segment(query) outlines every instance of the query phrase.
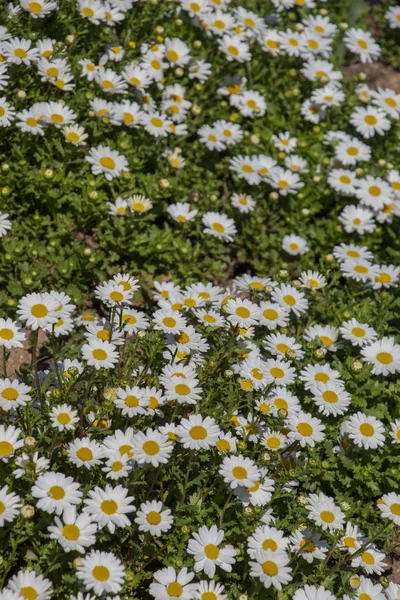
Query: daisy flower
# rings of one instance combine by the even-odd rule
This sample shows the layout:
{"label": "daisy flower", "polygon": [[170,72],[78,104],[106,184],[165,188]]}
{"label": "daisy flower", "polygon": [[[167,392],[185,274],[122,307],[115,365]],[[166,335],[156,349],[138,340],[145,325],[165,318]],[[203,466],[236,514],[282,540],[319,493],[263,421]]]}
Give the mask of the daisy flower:
{"label": "daisy flower", "polygon": [[170,131],[171,121],[167,117],[167,116],[158,112],[147,114],[148,115],[143,114],[142,118],[142,122],[146,131],[156,138],[161,137],[166,137]]}
{"label": "daisy flower", "polygon": [[310,494],[307,505],[308,517],[324,530],[328,530],[331,532],[338,529],[342,529],[344,525],[345,519],[343,512],[335,505],[333,499],[320,492],[319,494]]}
{"label": "daisy flower", "polygon": [[44,328],[48,325],[57,323],[58,317],[57,312],[58,305],[57,301],[49,294],[32,293],[22,297],[18,305],[17,312],[21,321],[25,321],[27,326],[29,326],[34,330],[40,328]]}
{"label": "daisy flower", "polygon": [[313,447],[324,439],[325,435],[324,433],[325,427],[320,420],[307,413],[301,412],[289,415],[287,426],[289,430],[288,436],[291,440],[299,442],[302,448],[306,447],[307,444]]}
{"label": "daisy flower", "polygon": [[232,566],[235,562],[236,551],[234,547],[227,544],[221,548],[222,542],[224,538],[224,531],[218,529],[216,525],[212,525],[210,529],[203,525],[197,532],[193,533],[193,537],[189,539],[187,552],[194,556],[195,564],[194,568],[195,572],[204,571],[210,577],[214,577],[217,566],[227,572],[232,572]]}
{"label": "daisy flower", "polygon": [[387,11],[386,11],[384,16],[388,22],[391,29],[396,29],[400,28],[400,7],[391,6]]}
{"label": "daisy flower", "polygon": [[45,578],[40,574],[36,574],[34,570],[19,570],[8,582],[7,584],[11,591],[17,593],[19,598],[34,598],[40,600],[50,600],[53,592],[51,582],[49,579]]}
{"label": "daisy flower", "polygon": [[132,437],[135,462],[136,460],[140,465],[150,463],[155,467],[159,466],[159,464],[167,463],[173,448],[171,442],[167,436],[155,430],[149,428],[144,432],[139,431]]}
{"label": "daisy flower", "polygon": [[294,234],[290,234],[285,236],[282,240],[282,248],[288,253],[295,256],[305,254],[309,249],[308,245],[306,240]]}
{"label": "daisy flower", "polygon": [[241,213],[245,214],[250,212],[254,210],[256,203],[250,195],[233,193],[230,200],[233,207],[237,208]]}
{"label": "daisy flower", "polygon": [[396,525],[400,525],[400,495],[393,492],[391,492],[382,496],[379,503],[378,502],[378,507],[380,510],[383,518],[387,518],[393,521]]}
{"label": "daisy flower", "polygon": [[383,135],[391,128],[391,123],[387,117],[385,112],[381,109],[370,106],[365,108],[360,107],[356,107],[353,111],[350,117],[350,122],[361,135],[365,138],[373,137],[376,133],[379,135]]}
{"label": "daisy flower", "polygon": [[368,363],[372,365],[372,374],[386,376],[400,371],[400,345],[395,343],[392,337],[383,337],[382,339],[374,342],[362,348],[361,353],[363,357]]}
{"label": "daisy flower", "polygon": [[348,437],[349,436],[357,446],[366,449],[375,449],[385,444],[385,430],[382,422],[372,415],[368,416],[360,411],[351,416],[346,424]]}
{"label": "daisy flower", "polygon": [[243,486],[247,488],[251,487],[260,477],[260,473],[255,463],[250,459],[241,455],[236,456],[226,456],[223,460],[219,472],[223,477],[225,482],[228,483],[231,488],[234,489],[238,486]]}
{"label": "daisy flower", "polygon": [[376,226],[374,219],[374,213],[370,210],[352,205],[347,205],[339,215],[339,220],[342,224],[344,229],[347,233],[351,233],[355,232],[361,235],[373,232]]}
{"label": "daisy flower", "polygon": [[132,525],[127,515],[135,510],[135,506],[131,502],[135,499],[128,495],[128,490],[120,484],[113,488],[111,485],[106,485],[105,489],[96,487],[88,492],[88,496],[85,500],[85,512],[91,516],[92,520],[98,523],[99,530],[107,527],[112,535],[117,527],[128,527]]}
{"label": "daisy flower", "polygon": [[370,147],[356,138],[351,138],[347,137],[336,145],[334,153],[336,158],[345,166],[353,166],[362,161],[368,161],[371,157],[371,151]]}
{"label": "daisy flower", "polygon": [[152,500],[154,501],[147,501],[141,504],[136,516],[135,521],[139,526],[139,531],[149,532],[150,535],[158,537],[170,530],[173,522],[173,518],[170,510],[168,509],[162,510],[163,505],[161,501]]}
{"label": "daisy flower", "polygon": [[297,194],[297,190],[304,187],[304,183],[300,179],[299,175],[281,167],[275,167],[269,175],[268,178],[269,183],[276,189],[277,189],[280,195],[285,196],[289,194]]}
{"label": "daisy flower", "polygon": [[208,416],[204,418],[200,415],[191,415],[187,418],[182,419],[177,431],[180,441],[185,448],[189,448],[194,450],[207,449],[215,445],[220,433],[220,429],[213,418]]}
{"label": "daisy flower", "polygon": [[336,598],[331,592],[322,586],[317,587],[312,585],[306,585],[302,588],[297,589],[293,596],[293,600],[335,600]]}
{"label": "daisy flower", "polygon": [[91,165],[93,175],[104,174],[107,180],[110,181],[115,177],[119,177],[122,171],[128,171],[128,163],[126,157],[113,150],[107,146],[102,145],[91,149],[89,153],[86,157],[86,159]]}
{"label": "daisy flower", "polygon": [[178,223],[184,223],[188,221],[192,221],[194,219],[198,212],[197,210],[191,210],[190,203],[180,202],[173,204],[169,205],[167,209],[168,214]]}
{"label": "daisy flower", "polygon": [[50,471],[38,476],[31,491],[33,497],[38,499],[37,506],[40,509],[51,514],[55,512],[60,516],[66,508],[72,505],[78,505],[81,503],[82,495],[79,484],[74,481],[72,477],[68,477],[61,473]]}
{"label": "daisy flower", "polygon": [[293,285],[281,284],[280,286],[274,289],[271,295],[273,299],[287,311],[292,312],[297,316],[304,312],[308,309],[308,303],[303,292],[298,291]]}
{"label": "daisy flower", "polygon": [[285,327],[289,321],[290,315],[289,311],[280,304],[272,302],[265,301],[260,303],[260,312],[259,323],[268,327],[268,329],[272,331],[279,327]]}
{"label": "daisy flower", "polygon": [[229,299],[224,308],[224,309],[228,314],[228,320],[233,324],[248,326],[258,323],[260,313],[260,309],[258,305],[246,299],[241,300]]}
{"label": "daisy flower", "polygon": [[33,62],[37,61],[39,57],[39,51],[35,48],[31,48],[32,42],[28,39],[14,37],[3,42],[2,47],[2,53],[9,63],[12,63],[18,65],[24,64],[25,65],[29,65]]}
{"label": "daisy flower", "polygon": [[6,426],[0,423],[0,458],[3,462],[7,462],[9,458],[13,456],[16,451],[17,450],[24,445],[24,440],[18,439],[22,433],[20,429],[12,425]]}
{"label": "daisy flower", "polygon": [[[386,557],[383,553],[378,551],[374,545],[370,545],[361,554],[351,561],[351,566],[361,568],[368,574],[375,574],[380,575],[387,569],[387,565],[385,561]],[[362,544],[356,541],[355,547],[356,551],[360,550],[362,548]]]}
{"label": "daisy flower", "polygon": [[354,346],[363,346],[367,344],[370,344],[376,340],[377,335],[375,330],[367,324],[361,323],[354,318],[353,318],[348,321],[344,322],[340,328],[340,332],[343,338],[350,341]]}
{"label": "daisy flower", "polygon": [[316,290],[325,287],[327,284],[326,278],[318,272],[309,270],[305,272],[302,272],[299,278],[302,286],[308,289]]}
{"label": "daisy flower", "polygon": [[93,367],[97,370],[103,368],[108,369],[113,368],[118,361],[118,352],[115,345],[109,342],[98,339],[94,340],[90,339],[87,344],[84,344],[81,349],[83,358],[86,360],[88,365]]}
{"label": "daisy flower", "polygon": [[374,62],[379,56],[381,51],[379,46],[369,32],[367,32],[361,29],[351,28],[345,33],[344,42],[348,50],[349,50],[353,53],[358,55],[362,63],[367,63]]}
{"label": "daisy flower", "polygon": [[78,411],[74,410],[69,404],[63,404],[52,408],[50,415],[51,425],[59,431],[70,431],[74,430],[76,425],[79,421]]}
{"label": "daisy flower", "polygon": [[78,468],[83,466],[89,469],[96,465],[101,464],[101,460],[103,457],[103,451],[99,443],[87,437],[76,439],[74,441],[70,442],[67,448],[67,454],[71,462],[73,462]]}
{"label": "daisy flower", "polygon": [[168,333],[177,334],[188,325],[187,324],[185,317],[175,310],[167,308],[162,309],[158,310],[153,313],[153,319],[155,324],[154,329],[163,331],[164,333]]}
{"label": "daisy flower", "polygon": [[237,231],[235,225],[234,220],[222,213],[208,212],[202,216],[202,222],[205,228],[203,232],[226,241],[232,242]]}
{"label": "daisy flower", "polygon": [[169,62],[174,66],[185,66],[190,60],[190,53],[189,48],[185,42],[178,38],[166,38],[165,43],[165,55]]}
{"label": "daisy flower", "polygon": [[166,398],[170,401],[176,400],[180,404],[196,404],[201,398],[202,388],[198,386],[199,380],[194,377],[175,375],[173,379],[169,379],[163,382]]}
{"label": "daisy flower", "polygon": [[250,576],[260,579],[266,589],[272,586],[279,590],[282,590],[282,584],[284,585],[291,581],[292,577],[290,574],[292,570],[289,566],[289,556],[284,552],[273,552],[270,550],[260,550],[256,552],[253,561],[250,561]]}
{"label": "daisy flower", "polygon": [[76,572],[78,579],[80,579],[87,590],[93,590],[95,594],[99,596],[108,593],[115,595],[122,589],[125,573],[123,564],[114,554],[97,550],[93,550],[82,559],[81,563],[78,567]]}
{"label": "daisy flower", "polygon": [[4,236],[7,232],[7,231],[11,229],[11,222],[8,218],[8,213],[5,213],[1,214],[0,212],[0,237]]}
{"label": "daisy flower", "polygon": [[400,268],[392,265],[378,265],[377,268],[377,272],[371,282],[372,287],[375,289],[387,288],[395,285],[398,281],[400,273]]}
{"label": "daisy flower", "polygon": [[228,600],[228,596],[224,593],[225,589],[223,585],[212,580],[211,581],[205,580],[201,580],[196,586],[196,590],[193,596],[197,600]]}
{"label": "daisy flower", "polygon": [[232,35],[226,34],[221,37],[218,41],[218,45],[220,50],[224,53],[226,57],[229,62],[234,61],[242,63],[251,60],[251,55],[249,47],[247,41],[242,36],[238,35]]}
{"label": "daisy flower", "polygon": [[390,435],[392,438],[394,443],[400,443],[400,419],[397,419],[392,423],[390,425],[391,428]]}
{"label": "daisy flower", "polygon": [[77,551],[84,555],[86,548],[91,546],[95,543],[96,539],[95,535],[97,530],[96,524],[91,522],[91,516],[85,513],[77,515],[76,506],[69,506],[65,508],[62,519],[55,517],[55,525],[49,526],[48,529],[51,539],[56,539],[66,552]]}
{"label": "daisy flower", "polygon": [[8,493],[8,487],[4,486],[0,491],[0,527],[4,527],[5,522],[12,522],[15,518],[19,512],[22,505],[20,501],[20,497],[13,492]]}
{"label": "daisy flower", "polygon": [[190,583],[194,577],[194,573],[191,572],[185,567],[181,569],[178,573],[173,567],[169,566],[158,570],[154,574],[154,581],[150,584],[149,589],[150,594],[157,600],[173,600],[178,597],[182,600],[191,600],[198,585]]}
{"label": "daisy flower", "polygon": [[18,408],[26,405],[32,399],[29,395],[31,388],[22,383],[21,383],[16,380],[12,381],[7,378],[5,379],[0,379],[0,408],[7,412],[12,409]]}
{"label": "daisy flower", "polygon": [[312,530],[306,528],[305,530],[298,529],[289,538],[291,546],[291,550],[295,552],[309,564],[313,563],[315,559],[320,560],[324,560],[328,552],[329,546],[327,542],[321,539],[321,535],[312,531]]}

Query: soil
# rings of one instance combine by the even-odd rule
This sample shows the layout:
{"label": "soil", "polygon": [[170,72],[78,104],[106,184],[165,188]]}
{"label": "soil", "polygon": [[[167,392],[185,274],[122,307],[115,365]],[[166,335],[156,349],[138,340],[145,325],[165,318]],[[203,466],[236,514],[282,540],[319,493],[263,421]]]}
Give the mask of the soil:
{"label": "soil", "polygon": [[388,88],[400,93],[400,72],[397,71],[381,62],[374,62],[376,63],[367,64],[357,63],[349,66],[345,69],[346,73],[346,77],[349,77],[357,75],[361,73],[365,73],[366,77],[365,83],[370,87],[374,89],[381,87],[382,88]]}

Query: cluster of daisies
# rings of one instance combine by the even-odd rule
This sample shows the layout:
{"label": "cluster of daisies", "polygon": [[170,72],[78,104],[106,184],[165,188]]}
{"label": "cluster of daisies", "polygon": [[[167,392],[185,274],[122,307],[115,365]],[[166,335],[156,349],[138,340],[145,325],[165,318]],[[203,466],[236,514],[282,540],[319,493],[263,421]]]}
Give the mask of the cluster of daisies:
{"label": "cluster of daisies", "polygon": [[[153,313],[146,313],[133,307],[138,281],[128,274],[120,274],[96,287],[94,294],[105,314],[103,318],[89,310],[76,317],[76,307],[64,292],[34,293],[22,297],[17,308],[18,320],[0,318],[0,339],[6,372],[0,382],[0,456],[8,482],[0,491],[0,527],[11,528],[18,519],[40,519],[47,524],[41,535],[55,541],[54,553],[72,553],[75,588],[85,590],[66,599],[122,598],[132,575],[124,561],[124,547],[113,551],[123,528],[156,540],[162,554],[163,541],[176,536],[174,508],[165,489],[153,485],[144,499],[137,479],[156,481],[179,457],[206,456],[216,464],[216,475],[228,501],[245,511],[260,510],[252,531],[244,537],[249,577],[266,588],[280,589],[295,580],[294,567],[298,562],[326,564],[335,548],[354,572],[348,598],[395,599],[400,587],[393,584],[386,591],[372,579],[386,570],[385,553],[345,514],[350,506],[320,491],[297,497],[305,512],[294,530],[280,529],[276,510],[281,494],[296,494],[302,483],[289,471],[284,481],[279,480],[283,461],[308,462],[307,452],[324,442],[328,424],[336,426],[335,454],[377,452],[385,445],[400,445],[400,419],[388,422],[352,408],[352,399],[341,373],[329,363],[337,352],[357,351],[356,370],[370,364],[372,375],[394,376],[400,372],[400,344],[387,337],[380,337],[371,325],[351,318],[338,327],[314,324],[291,335],[327,280],[308,270],[297,286],[247,274],[236,278],[229,290],[207,282],[181,287],[170,281],[155,282]],[[160,566],[146,584],[147,593],[156,600],[184,599],[225,600],[232,597],[222,576],[237,569],[238,548],[226,539],[222,515],[219,523],[183,527],[187,538],[185,567]],[[41,330],[54,342],[76,329],[83,332],[82,359],[49,357],[47,369],[39,370],[34,356],[31,381],[6,376],[9,353]],[[35,570],[22,568],[8,577],[0,597],[48,600],[54,592],[52,580]],[[376,503],[384,524],[400,525],[400,494],[390,489]],[[331,600],[336,597],[325,587],[308,586],[296,590],[294,598]],[[215,411],[220,382],[209,388],[220,362],[224,369],[222,381],[230,381],[231,392]],[[154,348],[149,358],[140,348],[151,335]],[[223,340],[214,362],[207,360],[218,340]],[[44,427],[52,430],[50,447],[43,442]],[[203,499],[213,498],[214,481]],[[302,401],[304,393],[313,399],[304,407]],[[101,541],[107,532],[107,549]]]}

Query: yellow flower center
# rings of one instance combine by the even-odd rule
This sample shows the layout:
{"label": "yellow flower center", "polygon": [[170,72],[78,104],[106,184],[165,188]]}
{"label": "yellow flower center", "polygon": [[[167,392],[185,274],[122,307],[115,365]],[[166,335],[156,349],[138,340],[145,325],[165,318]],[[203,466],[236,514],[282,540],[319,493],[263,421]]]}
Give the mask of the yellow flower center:
{"label": "yellow flower center", "polygon": [[68,132],[66,136],[67,140],[73,143],[78,143],[80,139],[80,135],[75,132],[71,131],[72,132]]}
{"label": "yellow flower center", "polygon": [[70,423],[71,419],[68,413],[60,413],[57,417],[58,422],[63,425],[66,425]]}
{"label": "yellow flower center", "polygon": [[167,55],[168,59],[172,62],[176,62],[179,58],[179,56],[177,52],[175,50],[171,49],[167,51]]}
{"label": "yellow flower center", "polygon": [[352,330],[352,334],[357,337],[364,337],[366,333],[364,329],[359,327],[354,327]]}
{"label": "yellow flower center", "polygon": [[109,569],[103,566],[96,566],[92,571],[92,575],[96,580],[101,581],[107,581],[110,577],[110,573]]}
{"label": "yellow flower center", "polygon": [[220,223],[213,223],[212,226],[213,230],[217,232],[218,233],[224,233],[225,229],[225,227]]}
{"label": "yellow flower center", "polygon": [[388,352],[379,352],[376,357],[378,361],[382,364],[388,364],[392,363],[393,359],[393,355]]}
{"label": "yellow flower center", "polygon": [[377,124],[377,120],[375,116],[371,115],[366,115],[364,119],[365,123],[371,126],[373,126]]}
{"label": "yellow flower center", "polygon": [[71,541],[75,541],[79,539],[80,535],[80,528],[73,524],[67,524],[69,525],[64,526],[62,530],[62,534],[67,540]]}
{"label": "yellow flower center", "polygon": [[231,45],[227,47],[227,51],[233,56],[237,57],[239,55],[239,51],[237,47]]}
{"label": "yellow flower center", "polygon": [[249,309],[248,309],[245,307],[241,306],[236,309],[236,315],[240,317],[241,318],[245,319],[249,318],[251,314]]}
{"label": "yellow flower center", "polygon": [[102,349],[94,349],[92,353],[94,359],[99,361],[103,361],[107,359],[107,353]]}
{"label": "yellow flower center", "polygon": [[27,57],[28,55],[28,54],[25,50],[21,48],[16,48],[14,52],[16,57],[20,58],[22,59]]}
{"label": "yellow flower center", "polygon": [[46,317],[49,311],[48,311],[47,307],[43,304],[36,304],[31,307],[31,313],[34,317],[38,318],[42,318]]}
{"label": "yellow flower center", "polygon": [[400,516],[400,504],[398,503],[394,503],[390,505],[390,509],[391,513],[397,516]]}
{"label": "yellow flower center", "polygon": [[235,466],[232,470],[232,475],[237,479],[241,480],[246,478],[248,474],[246,469],[244,467],[240,466]]}
{"label": "yellow flower center", "polygon": [[111,169],[110,170],[114,169],[116,165],[114,160],[110,157],[102,157],[101,159],[100,157],[100,162],[101,166],[107,169]]}
{"label": "yellow flower center", "polygon": [[117,302],[121,302],[122,301],[124,297],[122,293],[118,291],[114,291],[110,293],[110,297],[113,301]]}
{"label": "yellow flower center", "polygon": [[330,390],[323,392],[322,396],[325,402],[330,403],[334,403],[338,402],[339,398],[337,394],[333,391]]}
{"label": "yellow flower center", "polygon": [[355,546],[356,538],[350,536],[346,536],[343,540],[344,545],[349,548],[355,548]]}
{"label": "yellow flower center", "polygon": [[363,436],[367,437],[371,437],[373,436],[375,431],[373,426],[371,424],[367,423],[362,423],[360,426],[360,431]]}
{"label": "yellow flower center", "polygon": [[11,387],[7,387],[1,392],[1,396],[6,400],[11,401],[17,400],[15,399],[18,398],[18,392],[15,388]]}
{"label": "yellow flower center", "polygon": [[211,560],[215,560],[218,558],[219,554],[219,549],[216,545],[212,544],[209,544],[204,547],[204,552],[207,558]]}
{"label": "yellow flower center", "polygon": [[159,128],[162,127],[163,123],[162,119],[161,119],[157,117],[153,117],[151,120],[151,124],[155,127]]}
{"label": "yellow flower center", "polygon": [[151,511],[146,515],[146,519],[149,524],[152,525],[158,525],[161,521],[161,514],[155,511]]}
{"label": "yellow flower center", "polygon": [[80,460],[84,462],[89,461],[93,459],[93,453],[90,448],[85,447],[81,447],[77,452],[77,456]]}
{"label": "yellow flower center", "polygon": [[265,539],[262,544],[262,547],[264,551],[271,550],[272,552],[276,552],[278,548],[277,543],[272,539]]}
{"label": "yellow flower center", "polygon": [[19,590],[19,594],[24,598],[27,600],[35,600],[37,599],[39,595],[37,591],[34,588],[30,586],[24,586]]}
{"label": "yellow flower center", "polygon": [[272,561],[265,561],[262,565],[262,569],[264,574],[268,576],[273,577],[277,575],[278,573],[278,566]]}
{"label": "yellow flower center", "polygon": [[156,455],[160,450],[160,447],[158,443],[152,440],[149,440],[144,443],[142,447],[144,452],[149,455],[152,456]]}
{"label": "yellow flower center", "polygon": [[125,399],[124,401],[127,407],[137,407],[139,404],[139,400],[136,396],[130,395],[128,395]]}
{"label": "yellow flower center", "polygon": [[274,367],[270,369],[270,372],[273,377],[279,379],[283,378],[285,374],[283,370],[284,369],[282,369],[278,367]]}
{"label": "yellow flower center", "polygon": [[190,394],[190,387],[185,384],[179,383],[181,384],[179,384],[175,386],[175,390],[178,395],[181,395],[185,396],[189,394]]}
{"label": "yellow flower center", "polygon": [[65,491],[63,487],[55,485],[57,486],[52,486],[49,490],[49,494],[53,500],[60,500],[64,499],[65,495]]}
{"label": "yellow flower center", "polygon": [[267,444],[269,448],[274,449],[279,448],[280,446],[280,440],[279,438],[275,436],[272,436],[267,439]]}
{"label": "yellow flower center", "polygon": [[108,515],[112,515],[116,513],[118,511],[118,507],[117,503],[113,500],[105,500],[101,502],[100,508],[104,513]]}
{"label": "yellow flower center", "polygon": [[313,430],[312,426],[308,423],[303,422],[298,424],[296,428],[298,432],[301,436],[307,437],[311,436],[313,432]]}
{"label": "yellow flower center", "polygon": [[374,564],[375,563],[373,555],[370,552],[366,551],[361,556],[362,561],[367,564],[370,565]]}
{"label": "yellow flower center", "polygon": [[207,436],[207,430],[202,426],[195,426],[190,429],[190,435],[193,439],[197,440],[201,440],[206,438]]}
{"label": "yellow flower center", "polygon": [[325,522],[328,523],[333,523],[335,519],[335,518],[334,514],[330,511],[322,511],[320,514],[321,519]]}
{"label": "yellow flower center", "polygon": [[183,591],[183,587],[180,583],[176,582],[172,582],[167,585],[167,586],[166,590],[168,595],[172,597],[179,597],[182,595]]}

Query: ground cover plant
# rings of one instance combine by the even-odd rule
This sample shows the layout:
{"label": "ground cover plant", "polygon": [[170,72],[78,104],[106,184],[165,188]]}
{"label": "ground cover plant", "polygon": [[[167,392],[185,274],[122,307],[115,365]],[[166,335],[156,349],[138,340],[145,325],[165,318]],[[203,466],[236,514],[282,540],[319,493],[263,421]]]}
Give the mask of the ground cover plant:
{"label": "ground cover plant", "polygon": [[0,30],[0,145],[1,149],[0,266],[0,600],[126,600],[255,600],[266,598],[305,600],[400,600],[400,585],[391,580],[390,563],[400,547],[400,442],[399,233],[400,195],[399,148],[400,94],[393,89],[368,86],[364,74],[346,78],[346,65],[380,62],[399,67],[400,8],[392,2],[374,3],[298,0],[246,1],[20,0],[6,5]]}

